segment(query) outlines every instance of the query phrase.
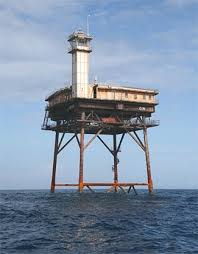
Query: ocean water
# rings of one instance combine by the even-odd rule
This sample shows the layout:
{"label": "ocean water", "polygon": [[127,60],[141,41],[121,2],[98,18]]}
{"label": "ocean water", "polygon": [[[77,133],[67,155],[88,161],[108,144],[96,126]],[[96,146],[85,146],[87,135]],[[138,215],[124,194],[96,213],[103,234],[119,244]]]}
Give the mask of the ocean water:
{"label": "ocean water", "polygon": [[87,192],[80,194],[75,191],[59,191],[53,194],[47,191],[0,191],[0,198],[1,207],[0,214],[0,253],[17,253],[21,254],[26,253],[37,253],[41,254],[50,253],[125,253],[172,253],[198,253],[198,190],[155,190],[154,195],[148,195],[146,191],[139,190],[137,197],[132,191],[130,194],[118,193],[107,193],[103,191],[92,193]]}

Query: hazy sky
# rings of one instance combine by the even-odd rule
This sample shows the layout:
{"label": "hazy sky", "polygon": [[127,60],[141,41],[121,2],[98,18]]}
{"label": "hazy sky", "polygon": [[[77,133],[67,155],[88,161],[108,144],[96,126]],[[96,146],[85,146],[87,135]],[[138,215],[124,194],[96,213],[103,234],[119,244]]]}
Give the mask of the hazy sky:
{"label": "hazy sky", "polygon": [[[197,147],[198,137],[197,133],[198,125],[197,115],[198,109],[198,0],[132,0],[103,0],[97,1],[81,0],[45,0],[41,1],[29,0],[0,0],[0,85],[1,89],[0,98],[0,113],[1,117],[0,134],[0,189],[6,189],[49,188],[50,184],[54,137],[54,132],[41,131],[41,125],[43,121],[46,95],[59,88],[71,82],[71,57],[67,52],[68,45],[67,36],[76,29],[86,29],[86,16],[90,14],[90,32],[94,37],[92,44],[94,50],[91,54],[90,83],[97,76],[99,82],[113,83],[131,86],[156,88],[160,90],[159,98],[160,103],[153,118],[160,119],[160,126],[149,130],[149,138],[154,188],[198,188],[198,158]],[[128,136],[123,143],[122,152],[119,156],[119,173],[121,181],[144,181],[146,172],[143,152],[133,142]],[[85,158],[85,179],[91,181],[109,181],[113,179],[112,167],[113,161],[111,154],[97,141],[88,148]],[[78,148],[74,141],[61,153],[57,171],[57,182],[77,182],[78,172]],[[109,145],[112,140],[107,138]]]}

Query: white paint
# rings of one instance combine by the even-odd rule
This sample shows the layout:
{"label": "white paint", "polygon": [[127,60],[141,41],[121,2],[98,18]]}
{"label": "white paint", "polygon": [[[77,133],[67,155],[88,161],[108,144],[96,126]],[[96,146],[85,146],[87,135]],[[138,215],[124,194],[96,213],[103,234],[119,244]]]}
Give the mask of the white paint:
{"label": "white paint", "polygon": [[89,77],[89,53],[91,52],[89,44],[91,39],[91,37],[82,32],[77,32],[73,34],[68,38],[72,38],[72,42],[70,40],[71,48],[68,52],[72,54],[72,97],[77,97],[88,98]]}

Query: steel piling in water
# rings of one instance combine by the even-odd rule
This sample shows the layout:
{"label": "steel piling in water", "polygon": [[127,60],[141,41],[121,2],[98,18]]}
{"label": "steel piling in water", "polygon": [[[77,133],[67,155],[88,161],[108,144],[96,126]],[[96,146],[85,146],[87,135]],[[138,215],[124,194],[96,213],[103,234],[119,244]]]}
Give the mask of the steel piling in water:
{"label": "steel piling in water", "polygon": [[[84,124],[83,122],[81,126],[80,139],[80,155],[79,172],[79,192],[82,192],[83,190],[83,175],[84,171],[83,173],[84,167],[83,169],[84,165]],[[82,122],[85,118],[85,112],[82,112],[81,117]]]}
{"label": "steel piling in water", "polygon": [[[73,136],[63,145],[62,144],[67,132],[66,130],[62,131],[60,121],[57,122],[56,129],[54,149],[54,154],[52,174],[51,183],[51,192],[55,192],[55,187],[78,187],[79,192],[83,191],[84,187],[87,187],[92,193],[93,191],[90,187],[111,187],[116,193],[119,187],[123,191],[125,191],[123,187],[129,187],[126,192],[130,193],[132,187],[136,195],[137,193],[135,186],[147,186],[149,193],[152,193],[153,187],[151,171],[148,140],[147,127],[147,121],[145,117],[138,117],[139,124],[141,124],[141,129],[143,132],[143,142],[136,132],[138,129],[134,130],[129,130],[118,116],[119,121],[124,125],[121,133],[119,131],[117,123],[111,119],[116,119],[111,116],[109,122],[106,116],[104,124],[99,124],[96,130],[95,127],[95,121],[101,121],[101,117],[93,112],[88,114],[83,110],[80,114],[80,121],[75,123],[73,132]],[[147,176],[147,183],[118,183],[118,154],[120,150],[124,137],[127,132],[130,135],[137,145],[141,147],[145,155],[146,166]],[[97,137],[101,142],[113,156],[113,183],[98,182],[100,183],[85,183],[83,178],[84,174],[84,152],[92,142],[93,143]],[[58,155],[75,137],[79,146],[79,175],[78,184],[74,183],[67,183],[63,184],[59,183],[56,184],[56,169],[57,165]],[[110,134],[113,138],[113,149],[111,150],[104,140],[99,136],[102,134]],[[93,128],[93,137],[85,144],[84,142],[85,134],[87,134],[87,128]],[[121,134],[121,137],[117,145],[117,136]],[[59,142],[59,134],[62,133],[62,135]],[[134,135],[131,133],[133,131]],[[78,139],[78,134],[80,135]],[[105,132],[108,130],[108,133]],[[89,123],[87,122],[89,119]]]}
{"label": "steel piling in water", "polygon": [[55,135],[55,139],[54,152],[53,166],[52,171],[51,186],[51,192],[54,192],[55,188],[56,174],[57,159],[58,151],[58,144],[59,136],[59,132],[56,131]]}
{"label": "steel piling in water", "polygon": [[148,188],[149,193],[152,193],[153,189],[153,185],[151,173],[150,158],[149,152],[148,139],[147,134],[147,130],[146,126],[143,130],[144,134],[145,151],[146,163],[147,172]]}

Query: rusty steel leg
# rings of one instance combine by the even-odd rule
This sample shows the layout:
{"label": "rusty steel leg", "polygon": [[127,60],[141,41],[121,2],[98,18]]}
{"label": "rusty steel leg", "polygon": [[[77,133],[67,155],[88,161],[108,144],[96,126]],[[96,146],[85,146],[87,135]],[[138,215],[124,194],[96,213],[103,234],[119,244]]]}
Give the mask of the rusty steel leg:
{"label": "rusty steel leg", "polygon": [[[82,192],[83,190],[83,172],[84,156],[84,128],[83,123],[82,123],[80,135],[80,156],[79,171],[79,192]],[[85,118],[85,113],[83,112],[81,116],[81,120],[84,120]]]}
{"label": "rusty steel leg", "polygon": [[51,184],[51,192],[53,193],[55,189],[56,172],[57,159],[58,151],[58,144],[59,136],[59,132],[56,131],[55,138],[54,152],[53,167],[52,173]]}
{"label": "rusty steel leg", "polygon": [[147,173],[148,185],[148,189],[149,193],[152,193],[153,189],[153,185],[151,173],[150,159],[149,152],[148,140],[147,133],[147,129],[145,126],[143,130],[144,134],[144,138],[145,152],[146,161]]}
{"label": "rusty steel leg", "polygon": [[118,189],[117,182],[118,184],[118,165],[117,150],[116,135],[117,134],[113,134],[113,148],[114,164],[114,188],[116,193]]}

